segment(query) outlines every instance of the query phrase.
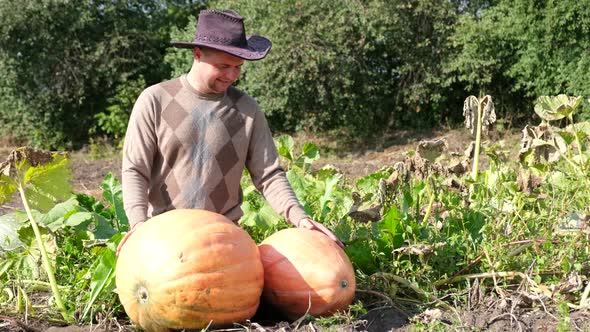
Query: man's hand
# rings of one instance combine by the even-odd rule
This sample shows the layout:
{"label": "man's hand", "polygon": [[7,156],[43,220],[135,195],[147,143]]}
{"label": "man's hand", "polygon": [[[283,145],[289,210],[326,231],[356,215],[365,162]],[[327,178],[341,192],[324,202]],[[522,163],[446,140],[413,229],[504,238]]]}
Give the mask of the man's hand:
{"label": "man's hand", "polygon": [[333,232],[332,232],[326,227],[320,223],[315,221],[310,218],[303,218],[299,223],[297,227],[300,228],[304,228],[318,231],[324,234],[329,237],[329,238],[335,242],[342,248],[344,248],[344,247],[343,243],[339,240]]}
{"label": "man's hand", "polygon": [[139,227],[139,225],[143,224],[143,222],[139,222],[139,223],[134,224],[130,231],[128,231],[124,237],[121,240],[117,248],[116,256],[119,256],[121,249],[124,244],[135,230]]}

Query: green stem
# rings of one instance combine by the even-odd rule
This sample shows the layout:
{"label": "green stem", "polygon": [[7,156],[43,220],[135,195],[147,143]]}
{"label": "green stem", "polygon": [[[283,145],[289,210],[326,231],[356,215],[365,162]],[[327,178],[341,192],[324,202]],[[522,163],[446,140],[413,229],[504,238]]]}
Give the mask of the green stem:
{"label": "green stem", "polygon": [[18,189],[21,196],[24,207],[32,226],[41,254],[43,264],[49,279],[49,281],[53,295],[54,295],[56,303],[58,307],[61,312],[63,318],[69,323],[74,322],[68,314],[65,306],[62,300],[55,277],[53,266],[51,264],[43,241],[41,235],[38,225],[33,216],[26,197],[24,189],[20,184]]}
{"label": "green stem", "polygon": [[[584,174],[584,170],[581,165],[577,164],[573,161],[566,155],[554,144],[550,144],[559,154],[563,159],[567,162],[577,171],[583,174]],[[586,184],[590,184],[589,179],[585,176],[582,177]]]}
{"label": "green stem", "polygon": [[580,158],[580,162],[582,169],[585,169],[585,164],[584,164],[582,151],[581,144],[579,139],[577,130],[575,129],[574,122],[572,115],[569,115],[568,118],[569,119],[572,126],[572,128],[574,131],[574,135],[577,147],[578,153]]}
{"label": "green stem", "polygon": [[431,189],[427,183],[427,185],[429,196],[429,201],[424,217],[423,221],[423,225],[425,225],[430,217],[432,209],[435,199],[435,195],[432,188]]}

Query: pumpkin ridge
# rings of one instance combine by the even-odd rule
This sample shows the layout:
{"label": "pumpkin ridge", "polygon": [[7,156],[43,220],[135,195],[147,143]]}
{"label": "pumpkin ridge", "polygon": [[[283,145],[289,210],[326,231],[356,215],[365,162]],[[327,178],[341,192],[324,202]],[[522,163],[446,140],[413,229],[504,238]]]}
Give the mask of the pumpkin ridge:
{"label": "pumpkin ridge", "polygon": [[[196,289],[201,289],[212,288],[212,286],[217,284],[211,282],[217,281],[221,283],[231,282],[234,279],[230,279],[225,275],[229,272],[240,272],[240,270],[249,270],[256,261],[254,259],[251,261],[247,261],[231,266],[225,266],[224,268],[213,271],[198,271],[191,274],[191,270],[184,273],[173,279],[163,279],[159,281],[158,285],[154,286],[155,289],[164,289],[172,287],[171,285],[180,284],[187,282],[199,282],[204,284],[204,286]],[[244,279],[242,275],[237,275],[233,277],[244,282]],[[251,280],[258,280],[258,277],[252,277]]]}

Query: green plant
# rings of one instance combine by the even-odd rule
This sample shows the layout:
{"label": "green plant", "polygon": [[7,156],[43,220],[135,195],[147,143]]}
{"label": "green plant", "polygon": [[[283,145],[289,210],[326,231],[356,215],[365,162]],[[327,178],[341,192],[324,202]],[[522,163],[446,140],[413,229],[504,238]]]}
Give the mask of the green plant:
{"label": "green plant", "polygon": [[[113,295],[114,283],[115,254],[117,245],[122,236],[120,232],[126,231],[128,227],[127,219],[122,208],[121,186],[112,174],[107,174],[102,184],[104,202],[107,206],[93,197],[81,194],[71,196],[63,202],[51,205],[46,212],[31,209],[32,221],[26,212],[16,211],[0,217],[0,281],[4,286],[15,285],[19,296],[2,300],[4,306],[16,300],[17,313],[21,309],[23,297],[29,292],[48,291],[52,289],[50,282],[45,282],[46,277],[40,269],[41,254],[32,224],[35,221],[43,242],[53,271],[57,271],[55,278],[63,306],[59,308],[62,318],[65,310],[69,322],[74,316],[81,321],[93,320],[92,310],[97,308],[120,307]],[[68,188],[61,177],[44,173],[45,188],[51,187]],[[4,181],[2,187],[6,188]]]}
{"label": "green plant", "polygon": [[97,122],[95,127],[91,128],[90,135],[95,135],[99,130],[111,136],[118,148],[122,148],[123,140],[126,131],[130,113],[137,98],[146,85],[145,79],[141,75],[140,78],[123,82],[117,87],[115,96],[106,100],[109,104],[105,111],[97,113],[95,116]]}
{"label": "green plant", "polygon": [[48,277],[52,292],[55,298],[56,304],[61,312],[62,316],[66,321],[71,322],[72,318],[68,313],[55,277],[54,266],[47,252],[46,245],[38,222],[34,214],[33,209],[48,211],[57,200],[64,200],[71,195],[71,188],[69,182],[69,171],[66,157],[62,154],[39,151],[27,148],[18,148],[11,153],[6,161],[0,165],[0,202],[5,202],[10,200],[14,192],[18,191],[32,228],[40,253],[43,265]]}

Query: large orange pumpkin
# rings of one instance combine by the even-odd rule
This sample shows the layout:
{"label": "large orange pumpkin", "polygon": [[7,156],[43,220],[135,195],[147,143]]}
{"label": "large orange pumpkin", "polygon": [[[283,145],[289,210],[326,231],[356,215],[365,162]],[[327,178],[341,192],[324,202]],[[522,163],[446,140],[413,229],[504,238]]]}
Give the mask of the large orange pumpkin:
{"label": "large orange pumpkin", "polygon": [[349,259],[343,250],[334,242],[325,235],[317,231],[298,228],[291,228],[282,230],[265,239],[259,246],[260,254],[264,269],[264,287],[263,294],[264,300],[280,310],[290,319],[296,319],[307,313],[313,316],[324,316],[347,308],[353,300],[356,286],[354,271]]}
{"label": "large orange pumpkin", "polygon": [[257,246],[249,234],[222,215],[202,210],[178,209],[155,216],[139,227],[123,246],[118,259],[116,271],[116,285],[120,300],[131,320],[147,331],[168,331],[172,329],[198,329],[208,326],[221,326],[249,319],[254,315],[258,307],[263,285],[263,270]]}

